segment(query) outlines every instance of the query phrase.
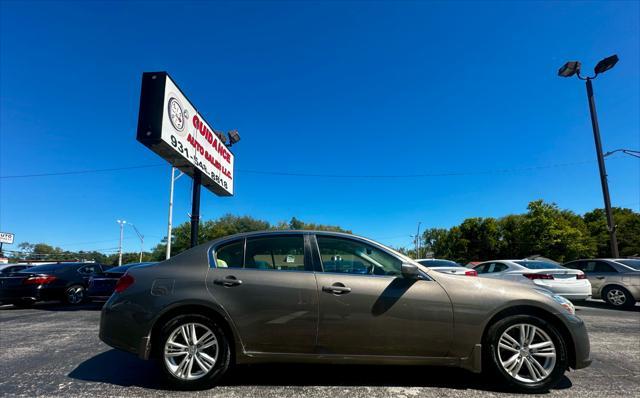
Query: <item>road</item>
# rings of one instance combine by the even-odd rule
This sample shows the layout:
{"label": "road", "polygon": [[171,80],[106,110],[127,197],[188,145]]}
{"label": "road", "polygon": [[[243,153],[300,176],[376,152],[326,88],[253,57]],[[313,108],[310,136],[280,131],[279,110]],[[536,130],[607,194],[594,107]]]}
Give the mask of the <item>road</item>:
{"label": "road", "polygon": [[[493,397],[514,395],[485,381],[482,376],[456,369],[421,367],[298,365],[257,365],[238,367],[225,377],[222,385],[211,390],[187,393],[171,390],[163,381],[154,363],[140,360],[132,355],[112,349],[98,340],[99,305],[89,304],[74,308],[44,302],[30,309],[17,309],[11,306],[0,306],[0,395],[7,396],[144,396],[279,397],[325,397],[329,396],[374,397]],[[556,397],[640,397],[640,304],[628,311],[608,309],[602,302],[590,301],[578,308],[578,313],[586,322],[591,338],[593,363],[591,367],[567,374],[561,384],[548,395]]]}

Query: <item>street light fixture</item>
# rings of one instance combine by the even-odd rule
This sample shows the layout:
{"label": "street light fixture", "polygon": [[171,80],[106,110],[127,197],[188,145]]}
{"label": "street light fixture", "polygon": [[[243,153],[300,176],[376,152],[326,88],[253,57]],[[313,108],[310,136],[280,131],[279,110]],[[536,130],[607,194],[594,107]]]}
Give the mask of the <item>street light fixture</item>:
{"label": "street light fixture", "polygon": [[240,136],[237,130],[232,130],[228,132],[229,141],[229,145],[228,146],[230,147],[240,141]]}
{"label": "street light fixture", "polygon": [[583,77],[580,73],[580,61],[572,61],[568,62],[558,70],[558,75],[562,77],[569,77],[576,75],[581,80],[586,81],[587,94],[591,119],[598,162],[608,228],[610,236],[610,244],[612,257],[618,258],[619,254],[616,233],[616,227],[614,222],[607,179],[606,170],[603,153],[593,91],[592,82],[598,75],[605,72],[614,67],[618,60],[618,55],[613,55],[598,62],[594,69],[595,75],[590,77]]}
{"label": "street light fixture", "polygon": [[559,76],[564,77],[570,77],[580,70],[581,64],[579,61],[569,61],[559,69],[558,74]]}

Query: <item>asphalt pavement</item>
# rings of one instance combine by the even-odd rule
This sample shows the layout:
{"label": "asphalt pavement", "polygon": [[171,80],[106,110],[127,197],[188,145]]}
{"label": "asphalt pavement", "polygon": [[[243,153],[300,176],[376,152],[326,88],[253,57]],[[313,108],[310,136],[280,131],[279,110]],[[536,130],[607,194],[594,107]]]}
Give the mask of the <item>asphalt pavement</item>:
{"label": "asphalt pavement", "polygon": [[[210,390],[186,393],[172,390],[164,382],[154,362],[140,360],[133,355],[112,349],[98,339],[99,304],[89,304],[76,308],[53,303],[41,303],[29,309],[19,309],[9,306],[0,306],[0,396],[88,396],[95,397],[118,396],[183,396],[242,397],[325,397],[330,396],[371,397],[493,397],[515,395],[487,381],[483,377],[463,370],[449,368],[397,366],[297,365],[257,365],[237,367],[224,378],[221,385]],[[640,304],[630,310],[613,310],[600,301],[590,301],[578,307],[578,315],[584,319],[590,333],[593,363],[589,368],[567,373],[561,384],[547,395],[555,397],[640,397]]]}

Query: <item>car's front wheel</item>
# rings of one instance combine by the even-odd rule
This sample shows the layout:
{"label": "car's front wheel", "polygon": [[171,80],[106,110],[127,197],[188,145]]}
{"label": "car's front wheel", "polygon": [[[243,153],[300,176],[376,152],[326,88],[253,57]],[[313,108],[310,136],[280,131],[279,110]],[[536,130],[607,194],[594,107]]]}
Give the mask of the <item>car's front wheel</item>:
{"label": "car's front wheel", "polygon": [[546,391],[555,386],[561,380],[568,365],[566,343],[554,325],[540,318],[529,315],[516,315],[502,319],[490,327],[487,334],[487,348],[485,353],[489,370],[496,374],[510,386],[520,391],[533,393]]}
{"label": "car's front wheel", "polygon": [[199,315],[181,315],[167,322],[162,329],[157,345],[157,354],[166,377],[172,384],[182,389],[203,389],[213,387],[223,375],[229,367],[231,358],[230,347],[224,332],[217,324],[207,317]]}

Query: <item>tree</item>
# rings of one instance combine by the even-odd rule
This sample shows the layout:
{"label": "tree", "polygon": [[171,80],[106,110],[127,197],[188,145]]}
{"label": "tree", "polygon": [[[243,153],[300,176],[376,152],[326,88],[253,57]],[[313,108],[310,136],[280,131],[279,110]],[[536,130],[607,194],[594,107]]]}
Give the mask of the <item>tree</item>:
{"label": "tree", "polygon": [[[616,233],[617,237],[620,255],[623,257],[640,255],[640,214],[626,208],[613,208],[612,210],[617,229]],[[605,213],[603,209],[596,209],[587,213],[583,217],[590,234],[595,242],[597,252],[596,256],[604,258],[611,257],[610,242],[610,238],[606,221]]]}

